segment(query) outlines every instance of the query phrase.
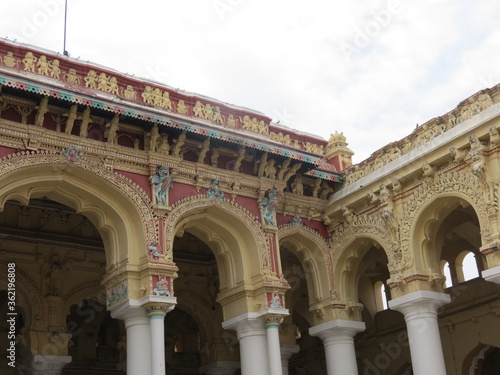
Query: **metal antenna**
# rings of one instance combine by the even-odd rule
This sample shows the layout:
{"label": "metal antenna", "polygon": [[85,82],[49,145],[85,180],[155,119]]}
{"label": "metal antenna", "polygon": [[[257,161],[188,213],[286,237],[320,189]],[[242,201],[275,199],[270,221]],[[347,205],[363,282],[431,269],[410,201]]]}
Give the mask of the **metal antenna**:
{"label": "metal antenna", "polygon": [[63,53],[65,56],[69,56],[69,54],[67,50],[66,49],[66,34],[67,16],[67,0],[65,0],[65,7],[64,24],[64,40]]}

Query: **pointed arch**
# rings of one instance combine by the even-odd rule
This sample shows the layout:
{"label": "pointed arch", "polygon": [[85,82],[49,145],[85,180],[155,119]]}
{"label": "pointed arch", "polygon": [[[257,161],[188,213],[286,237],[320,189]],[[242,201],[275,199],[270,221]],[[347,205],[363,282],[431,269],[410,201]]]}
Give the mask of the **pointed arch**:
{"label": "pointed arch", "polygon": [[167,252],[166,256],[167,260],[174,261],[172,252],[174,237],[186,231],[198,237],[208,245],[216,258],[220,280],[220,288],[219,301],[227,296],[237,293],[251,290],[255,291],[264,287],[266,278],[271,272],[268,240],[261,228],[260,223],[248,210],[229,200],[210,199],[202,195],[185,198],[174,205],[168,216],[165,237]]}
{"label": "pointed arch", "polygon": [[99,164],[83,160],[69,161],[65,156],[47,151],[39,152],[21,152],[2,158],[2,166],[0,170],[0,208],[9,200],[17,200],[26,206],[31,198],[45,197],[74,208],[78,212],[84,214],[98,229],[105,245],[107,269],[113,268],[121,264],[132,263],[136,264],[147,258],[146,244],[152,242],[157,238],[158,222],[153,213],[151,201],[145,192],[127,177],[112,171]]}
{"label": "pointed arch", "polygon": [[487,243],[488,235],[492,233],[491,226],[488,219],[487,201],[485,194],[478,181],[470,173],[454,172],[445,172],[436,175],[433,181],[427,181],[420,185],[413,193],[411,197],[404,205],[403,210],[401,243],[406,259],[404,268],[427,269],[439,269],[439,260],[428,250],[434,246],[434,240],[440,223],[454,210],[458,207],[472,207],[478,219],[482,244]]}
{"label": "pointed arch", "polygon": [[381,249],[390,261],[390,254],[386,249],[388,245],[385,242],[386,237],[384,232],[378,232],[374,231],[373,233],[359,232],[361,233],[353,233],[348,242],[342,249],[338,250],[335,258],[334,269],[334,280],[337,292],[342,300],[358,301],[357,280],[357,270],[363,258],[371,248]]}
{"label": "pointed arch", "polygon": [[327,243],[319,234],[303,226],[293,225],[287,224],[279,228],[278,237],[280,246],[284,246],[295,254],[301,263],[305,273],[310,305],[318,301],[330,298],[330,290],[334,289],[333,271],[332,262]]}

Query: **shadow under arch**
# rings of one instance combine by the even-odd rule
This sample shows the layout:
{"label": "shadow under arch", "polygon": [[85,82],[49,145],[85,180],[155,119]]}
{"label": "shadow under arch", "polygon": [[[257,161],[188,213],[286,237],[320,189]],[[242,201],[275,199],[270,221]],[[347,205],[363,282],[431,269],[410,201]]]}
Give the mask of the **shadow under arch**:
{"label": "shadow under arch", "polygon": [[[259,224],[251,214],[243,208],[226,200],[209,199],[201,195],[181,201],[174,206],[169,214],[169,222],[166,229],[166,237],[167,248],[170,252],[166,258],[172,257],[173,242],[175,236],[182,236],[184,232],[189,232],[207,244],[215,256],[220,279],[220,291],[218,300],[222,302],[227,297],[243,294],[250,290],[255,298],[260,292],[264,299],[265,273],[270,270],[269,248],[266,237]],[[242,310],[240,305],[239,314],[255,310],[254,306],[247,306]],[[261,302],[263,306],[267,301],[263,299]]]}
{"label": "shadow under arch", "polygon": [[[107,269],[126,263],[138,263],[147,257],[146,244],[155,241],[157,228],[149,199],[143,190],[126,177],[93,163],[81,161],[70,162],[62,155],[29,153],[16,155],[10,158],[4,158],[0,178],[0,205],[2,209],[8,200],[15,200],[27,206],[30,199],[44,197],[66,205],[85,215],[99,231],[105,247]],[[143,253],[136,250],[144,249]]]}
{"label": "shadow under arch", "polygon": [[357,271],[365,255],[372,249],[382,250],[386,257],[390,259],[385,249],[382,245],[383,243],[382,239],[372,236],[366,235],[368,236],[357,236],[349,242],[341,252],[334,267],[334,281],[336,286],[336,290],[339,294],[340,299],[350,301],[357,302],[359,299],[357,287]]}
{"label": "shadow under arch", "polygon": [[333,272],[331,259],[326,241],[319,235],[301,226],[284,226],[279,228],[278,235],[280,247],[283,246],[294,254],[300,262],[304,270],[308,292],[310,305],[319,301],[330,298],[330,291],[334,289]]}
{"label": "shadow under arch", "polygon": [[[442,225],[446,218],[457,209],[462,209],[470,211],[469,215],[478,221],[477,234],[481,232],[482,228],[477,208],[473,204],[470,198],[460,193],[445,193],[434,196],[430,199],[416,212],[414,221],[411,226],[410,235],[410,251],[414,258],[414,268],[420,270],[428,270],[434,273],[441,273],[440,260],[440,252],[435,249],[441,249],[445,237],[438,234],[442,231]],[[479,238],[477,242],[482,241]]]}

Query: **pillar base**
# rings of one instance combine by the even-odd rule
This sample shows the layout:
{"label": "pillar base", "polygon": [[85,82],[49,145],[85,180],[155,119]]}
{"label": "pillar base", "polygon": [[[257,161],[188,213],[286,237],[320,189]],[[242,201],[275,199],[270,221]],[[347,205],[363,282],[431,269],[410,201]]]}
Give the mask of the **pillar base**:
{"label": "pillar base", "polygon": [[492,282],[498,284],[500,284],[500,266],[498,266],[482,271],[482,277],[487,281]]}

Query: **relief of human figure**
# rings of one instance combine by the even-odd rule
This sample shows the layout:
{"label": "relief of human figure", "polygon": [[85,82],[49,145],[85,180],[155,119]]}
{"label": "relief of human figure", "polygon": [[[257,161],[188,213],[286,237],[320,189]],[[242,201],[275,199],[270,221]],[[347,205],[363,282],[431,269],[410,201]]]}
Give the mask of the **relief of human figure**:
{"label": "relief of human figure", "polygon": [[168,205],[168,192],[170,188],[173,188],[173,181],[172,177],[170,173],[170,169],[166,166],[159,166],[156,170],[156,174],[151,177],[151,182],[153,190],[157,205]]}

